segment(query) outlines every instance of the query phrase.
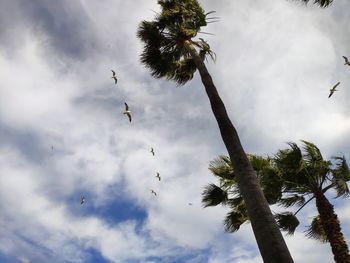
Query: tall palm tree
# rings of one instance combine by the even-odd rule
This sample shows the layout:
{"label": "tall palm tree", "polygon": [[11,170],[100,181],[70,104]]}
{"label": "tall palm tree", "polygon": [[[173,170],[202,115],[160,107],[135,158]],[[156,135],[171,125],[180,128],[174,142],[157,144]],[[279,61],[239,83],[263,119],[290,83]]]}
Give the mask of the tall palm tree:
{"label": "tall palm tree", "polygon": [[202,39],[194,40],[201,28],[207,25],[210,20],[208,15],[214,12],[205,13],[196,0],[159,0],[158,3],[161,7],[161,11],[153,21],[142,21],[138,29],[137,35],[144,43],[144,48],[141,57],[141,62],[151,70],[151,74],[157,78],[165,78],[176,81],[180,86],[191,80],[197,68],[210,102],[213,113],[217,121],[221,135],[233,165],[237,181],[244,200],[258,246],[264,262],[275,263],[293,262],[285,242],[257,180],[255,172],[248,159],[242,146],[236,130],[229,118],[223,102],[204,63],[206,56],[214,56],[208,43]]}
{"label": "tall palm tree", "polygon": [[[267,201],[271,204],[278,204],[285,207],[300,206],[295,213],[285,212],[274,215],[281,229],[288,231],[288,234],[293,234],[299,222],[296,216],[310,201],[315,199],[318,215],[314,217],[307,231],[307,237],[315,238],[323,242],[329,242],[336,262],[350,262],[349,250],[341,230],[339,221],[334,211],[333,206],[324,194],[330,189],[334,189],[337,193],[336,197],[347,197],[350,193],[347,184],[350,179],[350,172],[344,156],[333,157],[334,162],[324,160],[319,149],[312,143],[304,141],[303,151],[294,143],[290,143],[290,149],[279,150],[274,158],[249,155],[250,162],[256,171]],[[226,231],[231,232],[237,231],[241,225],[249,219],[237,185],[229,158],[223,155],[211,162],[209,168],[214,175],[219,177],[220,185],[209,184],[203,192],[203,206],[211,206],[221,204],[227,205],[231,208],[224,221]]]}

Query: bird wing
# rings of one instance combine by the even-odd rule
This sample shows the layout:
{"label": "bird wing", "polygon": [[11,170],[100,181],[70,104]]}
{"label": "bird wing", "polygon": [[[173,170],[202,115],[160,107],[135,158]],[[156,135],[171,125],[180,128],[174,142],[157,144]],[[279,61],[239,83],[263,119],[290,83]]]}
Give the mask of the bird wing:
{"label": "bird wing", "polygon": [[115,74],[116,75],[115,71],[113,70],[111,70],[114,78]]}
{"label": "bird wing", "polygon": [[332,91],[331,91],[328,97],[329,99],[331,97],[334,92]]}
{"label": "bird wing", "polygon": [[333,90],[335,90],[335,88],[341,83],[339,82],[333,86]]}
{"label": "bird wing", "polygon": [[125,110],[128,111],[129,109],[129,107],[127,103],[125,102],[124,101],[125,106]]}
{"label": "bird wing", "polygon": [[116,77],[114,77],[115,83],[116,84],[117,84],[117,80],[118,81]]}
{"label": "bird wing", "polygon": [[347,64],[348,62],[348,58],[346,56],[342,56],[344,59]]}
{"label": "bird wing", "polygon": [[129,122],[133,121],[132,120],[132,117],[130,113],[127,113],[128,119],[129,117]]}

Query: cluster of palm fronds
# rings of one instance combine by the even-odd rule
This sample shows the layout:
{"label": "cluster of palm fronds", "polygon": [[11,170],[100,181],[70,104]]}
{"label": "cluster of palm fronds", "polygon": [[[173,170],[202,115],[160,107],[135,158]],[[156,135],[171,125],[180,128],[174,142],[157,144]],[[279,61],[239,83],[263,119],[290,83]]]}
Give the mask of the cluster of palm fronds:
{"label": "cluster of palm fronds", "polygon": [[[338,156],[332,157],[333,161],[324,160],[320,151],[315,145],[307,141],[303,141],[303,149],[300,149],[296,143],[289,143],[290,148],[279,150],[275,156],[271,157],[265,157],[253,155],[249,155],[249,159],[256,173],[266,199],[270,205],[275,204],[287,208],[294,206],[299,207],[295,212],[287,211],[275,214],[275,218],[280,228],[289,234],[293,234],[299,223],[297,215],[301,209],[315,198],[315,194],[319,191],[326,192],[330,189],[336,190],[336,197],[345,197],[349,196],[349,189],[347,183],[350,179],[350,171],[344,156]],[[220,156],[209,163],[209,169],[219,180],[219,185],[209,184],[203,192],[202,200],[204,207],[215,206],[221,204],[228,207],[230,209],[224,221],[225,230],[229,232],[237,231],[243,223],[249,220],[243,199],[240,192],[229,157],[225,156]],[[306,231],[308,237],[317,239],[323,242],[328,240],[319,215],[316,215],[308,227]]]}

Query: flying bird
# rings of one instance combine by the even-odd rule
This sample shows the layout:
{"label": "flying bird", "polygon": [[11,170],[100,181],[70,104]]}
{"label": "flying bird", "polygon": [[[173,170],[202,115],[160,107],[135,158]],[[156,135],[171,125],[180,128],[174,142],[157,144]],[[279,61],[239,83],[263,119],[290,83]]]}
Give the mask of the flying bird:
{"label": "flying bird", "polygon": [[115,83],[116,85],[118,80],[117,79],[116,74],[114,70],[111,70],[113,75],[112,74],[112,79],[114,79]]}
{"label": "flying bird", "polygon": [[335,89],[337,88],[336,87],[341,83],[339,81],[338,83],[334,85],[332,89],[330,89],[330,93],[328,97],[329,98],[332,96],[335,91],[339,91]]}
{"label": "flying bird", "polygon": [[188,203],[188,205],[192,206],[193,204],[192,203]]}
{"label": "flying bird", "polygon": [[161,181],[161,178],[159,172],[156,173],[158,174],[154,177],[158,178],[159,181]]}
{"label": "flying bird", "polygon": [[151,149],[150,153],[151,152],[154,157],[155,154],[154,149],[152,147]]}
{"label": "flying bird", "polygon": [[153,195],[157,196],[157,193],[152,189],[150,189],[152,194],[155,194]]}
{"label": "flying bird", "polygon": [[82,206],[85,202],[85,197],[83,196],[81,196],[81,199],[80,203]]}
{"label": "flying bird", "polygon": [[127,103],[125,102],[124,101],[125,106],[125,110],[124,110],[123,114],[126,114],[128,116],[130,123],[132,121],[131,110],[130,112],[129,107]]}
{"label": "flying bird", "polygon": [[344,65],[346,65],[350,66],[350,62],[346,56],[341,56],[343,57],[345,61]]}

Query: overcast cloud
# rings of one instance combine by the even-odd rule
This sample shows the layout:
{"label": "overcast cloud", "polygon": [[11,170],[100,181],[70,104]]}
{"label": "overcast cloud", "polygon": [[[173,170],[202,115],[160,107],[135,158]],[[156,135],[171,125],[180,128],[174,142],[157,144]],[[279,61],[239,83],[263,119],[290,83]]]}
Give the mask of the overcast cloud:
{"label": "overcast cloud", "polygon": [[[140,20],[151,20],[159,9],[155,0],[75,0],[50,1],[46,0],[0,0],[0,232],[0,261],[8,263],[81,262],[163,262],[262,263],[249,223],[233,234],[224,233],[222,222],[226,209],[219,207],[203,209],[200,202],[202,189],[208,182],[216,182],[207,169],[210,160],[226,152],[202,85],[197,74],[191,82],[182,87],[176,87],[176,83],[153,79],[139,61],[142,45],[135,35]],[[208,62],[209,69],[247,152],[259,154],[272,154],[291,141],[299,142],[303,139],[314,142],[326,157],[343,154],[350,161],[350,143],[348,139],[350,130],[350,68],[343,65],[342,55],[350,56],[349,0],[335,0],[331,7],[324,10],[312,5],[307,7],[294,1],[276,0],[214,1],[204,0],[200,4],[208,11],[214,10],[221,20],[202,30],[215,35],[203,35],[217,55],[217,63]],[[299,263],[331,262],[333,257],[329,245],[304,238],[304,228],[316,212],[311,204],[302,214],[303,220],[295,235],[286,239],[294,260]],[[348,240],[350,236],[350,209],[346,199],[336,203],[335,209],[342,223],[343,232]],[[123,114],[124,101],[128,103],[134,115],[131,125]],[[328,100],[329,88],[341,81],[338,92]],[[111,78],[111,68],[116,71],[119,79],[116,87]],[[80,205],[80,195],[86,196],[86,204]],[[159,183],[155,176],[158,171],[163,179]],[[151,194],[150,189],[157,191],[157,197]],[[150,152],[151,146],[155,149],[155,157]]]}

